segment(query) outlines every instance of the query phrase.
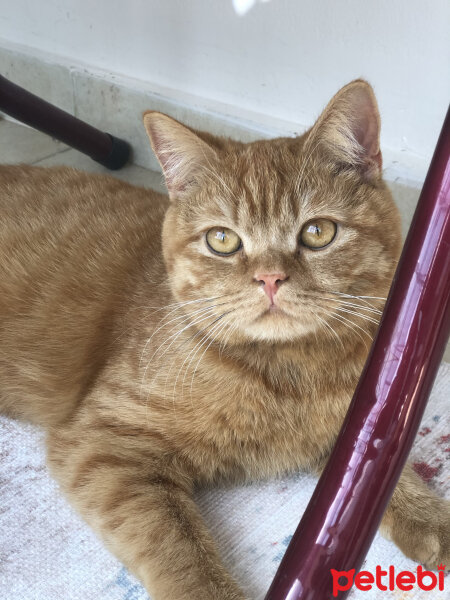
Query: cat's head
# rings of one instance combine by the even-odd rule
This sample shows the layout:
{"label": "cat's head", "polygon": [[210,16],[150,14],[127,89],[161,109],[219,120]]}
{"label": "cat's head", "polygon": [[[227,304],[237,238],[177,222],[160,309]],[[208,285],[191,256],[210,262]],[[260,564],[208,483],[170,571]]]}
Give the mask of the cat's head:
{"label": "cat's head", "polygon": [[374,297],[386,297],[400,247],[399,214],[382,179],[379,140],[380,121],[375,97],[368,83],[358,80],[342,88],[330,102],[312,128],[301,137],[259,141],[247,144],[212,138],[209,134],[196,133],[163,114],[152,112],[144,114],[144,122],[156,155],[162,167],[171,201],[163,228],[163,248],[169,281],[175,298],[197,327],[216,339],[275,341],[292,341],[306,335],[330,336],[333,332],[367,329],[378,319],[380,304]]}

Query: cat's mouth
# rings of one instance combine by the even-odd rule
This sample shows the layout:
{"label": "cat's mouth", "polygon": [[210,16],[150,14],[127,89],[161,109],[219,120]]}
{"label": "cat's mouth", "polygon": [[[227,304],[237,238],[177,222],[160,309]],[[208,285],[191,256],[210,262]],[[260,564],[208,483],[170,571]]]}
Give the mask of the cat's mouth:
{"label": "cat's mouth", "polygon": [[267,311],[269,313],[275,313],[279,314],[280,313],[287,314],[284,310],[277,305],[273,304],[271,304]]}
{"label": "cat's mouth", "polygon": [[271,304],[266,310],[261,313],[257,319],[265,318],[278,317],[288,317],[292,316],[290,315],[278,305],[274,304]]}
{"label": "cat's mouth", "polygon": [[282,302],[277,302],[260,306],[259,310],[255,307],[250,311],[249,318],[243,320],[242,329],[250,338],[260,340],[269,341],[272,343],[278,341],[293,340],[311,332],[315,328],[312,320],[307,318],[307,314],[301,311],[295,311],[296,306],[291,307],[287,301],[288,307]]}

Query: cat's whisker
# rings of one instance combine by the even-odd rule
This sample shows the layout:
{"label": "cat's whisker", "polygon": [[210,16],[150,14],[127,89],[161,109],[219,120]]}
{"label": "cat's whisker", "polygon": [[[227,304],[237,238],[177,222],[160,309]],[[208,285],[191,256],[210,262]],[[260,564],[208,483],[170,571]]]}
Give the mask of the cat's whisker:
{"label": "cat's whisker", "polygon": [[[219,325],[222,325],[222,323],[213,324],[214,326],[210,331],[206,331],[205,335],[202,338],[196,345],[195,352],[186,368],[186,369],[182,384],[182,390],[184,387],[184,383],[191,364],[197,352],[206,340],[209,339],[214,331],[216,331]],[[235,310],[235,309],[221,315],[220,320]],[[215,322],[220,321],[217,318]]]}
{"label": "cat's whisker", "polygon": [[234,323],[230,323],[230,326],[223,339],[219,346],[219,358],[221,359],[223,351],[225,350],[226,345],[234,331],[238,328],[239,324],[236,322]]}
{"label": "cat's whisker", "polygon": [[[176,387],[180,376],[183,371],[184,366],[192,355],[195,354],[196,350],[199,345],[207,336],[206,332],[195,344],[191,349],[183,361],[179,369],[172,388],[172,400],[175,405]],[[186,372],[182,382],[181,389],[181,394],[183,398],[184,380],[185,382]],[[199,334],[201,332],[196,332]]]}
{"label": "cat's whisker", "polygon": [[[330,310],[320,305],[316,305],[312,308],[311,304],[307,304],[306,307],[314,316],[316,318],[324,325],[325,329],[324,331],[329,334],[330,330],[332,335],[332,339],[336,338],[344,349],[344,346],[342,341],[337,333],[330,323],[329,323],[319,315],[317,313],[314,309],[316,308],[321,309],[328,315],[330,314]],[[302,295],[299,296],[302,297]],[[317,333],[316,336],[317,339]],[[298,307],[298,302],[297,305]]]}
{"label": "cat's whisker", "polygon": [[374,318],[346,308],[340,307],[339,306],[336,310],[340,312],[344,312],[357,316],[362,319],[366,320],[377,325],[379,325],[379,321]]}
{"label": "cat's whisker", "polygon": [[190,304],[216,300],[225,296],[223,295],[221,296],[209,297],[205,297],[192,300],[177,302],[172,303],[164,305],[161,307],[157,307],[145,305],[138,305],[131,308],[130,310],[143,310],[147,309],[152,310],[152,314],[154,312],[158,312],[174,307],[182,306]]}
{"label": "cat's whisker", "polygon": [[[197,341],[192,349],[189,351],[187,355],[184,359],[182,364],[178,372],[173,385],[173,392],[172,394],[173,398],[173,402],[175,402],[175,394],[177,382],[185,364],[197,346]],[[181,344],[178,348],[178,350],[187,342],[193,340],[207,330],[217,319],[215,319],[209,324],[196,332]],[[173,367],[171,366],[166,376],[165,384],[164,389],[164,397],[166,397],[166,392],[167,388],[168,378]],[[211,315],[211,318],[216,316],[215,315]],[[204,339],[204,336],[200,339]]]}
{"label": "cat's whisker", "polygon": [[332,298],[322,295],[318,295],[317,298],[321,300],[336,303],[340,305],[345,305],[349,306],[377,314],[382,314],[382,310],[372,307],[371,305],[367,305],[367,303],[363,304],[358,304],[354,302],[349,302],[340,298],[332,297]]}
{"label": "cat's whisker", "polygon": [[358,325],[351,320],[346,318],[341,315],[329,314],[329,317],[337,320],[345,325],[355,333],[363,342],[367,349],[367,342],[363,336],[357,331],[356,331],[355,327],[357,328],[370,338],[369,339],[372,341],[372,336],[368,332]]}
{"label": "cat's whisker", "polygon": [[[183,368],[190,356],[194,353],[194,356],[199,345],[208,337],[208,333],[205,333],[202,337],[200,341],[196,343],[185,358],[178,372],[173,388],[173,400],[175,394],[177,382],[182,372]],[[211,323],[197,333],[198,336],[203,331],[207,331],[210,327],[214,326],[210,333],[211,333],[218,327],[214,324],[220,321],[224,316],[230,312],[234,312],[232,310],[224,313],[218,317]],[[185,376],[184,376],[181,388],[183,390],[184,386],[185,378],[191,363],[190,361],[186,368]]]}
{"label": "cat's whisker", "polygon": [[345,293],[334,291],[330,291],[330,293],[333,293],[353,298],[362,299],[374,299],[387,301],[387,297],[379,297],[364,295],[352,295]]}
{"label": "cat's whisker", "polygon": [[[199,342],[196,342],[193,348],[189,351],[187,355],[184,359],[178,371],[172,387],[172,402],[175,410],[175,403],[176,387],[180,376],[183,370],[184,366],[189,359],[189,358],[195,350]],[[170,366],[166,379],[164,389],[164,397],[166,397],[166,393],[168,380],[171,370]],[[194,337],[194,338],[201,333],[197,332]],[[200,340],[204,339],[205,335]],[[181,389],[183,390],[183,384]],[[183,383],[184,385],[184,378]]]}
{"label": "cat's whisker", "polygon": [[326,327],[325,331],[328,332],[328,330],[330,330],[332,334],[332,339],[336,338],[339,342],[343,349],[344,345],[341,339],[335,330],[326,320],[321,317],[316,313],[312,311],[316,318]]}
{"label": "cat's whisker", "polygon": [[[338,307],[347,306],[351,308],[357,309],[360,311],[365,311],[373,314],[374,315],[382,315],[382,311],[363,305],[354,303],[350,303],[342,300],[338,298],[329,298],[324,296],[320,296],[316,299],[326,302],[332,302],[335,306],[337,303]],[[365,313],[360,313],[361,317]]]}
{"label": "cat's whisker", "polygon": [[[205,317],[196,319],[189,325],[184,327],[179,331],[170,336],[164,340],[153,354],[148,363],[145,370],[141,387],[141,391],[145,379],[147,370],[154,356],[163,345],[171,339],[173,340],[160,356],[159,358],[162,358],[181,334],[191,326],[192,326],[211,318],[215,319],[203,328],[196,332],[191,336],[184,340],[177,348],[178,351],[185,343],[190,341],[199,335],[200,335],[215,323],[228,313],[233,312],[234,308],[222,314],[217,317],[214,311],[210,312]],[[172,367],[171,365],[166,376],[166,380],[164,388],[164,397],[167,386],[168,377]],[[153,383],[158,375],[157,374],[148,387],[151,387]],[[228,303],[220,303],[223,305]],[[198,315],[200,318],[202,315]],[[182,363],[184,364],[186,360]]]}
{"label": "cat's whisker", "polygon": [[[199,335],[209,327],[209,323],[207,326],[194,333],[194,334],[186,339],[176,348],[178,352],[182,346],[193,339]],[[173,362],[169,367],[165,379],[163,396],[165,399],[167,390],[168,380],[171,372],[174,365],[173,366]],[[176,415],[175,398],[173,393],[173,404],[174,412]],[[216,314],[210,314],[209,317],[214,318]],[[149,387],[151,387],[155,379],[153,379]],[[178,336],[176,336],[174,341],[176,340]],[[184,365],[185,360],[182,366]],[[178,374],[177,377],[178,380]]]}
{"label": "cat's whisker", "polygon": [[[206,297],[187,301],[171,303],[158,308],[145,305],[146,306],[135,306],[130,309],[134,311],[137,310],[141,312],[149,310],[150,312],[142,316],[137,322],[140,324],[148,319],[149,316],[172,307],[174,307],[168,314],[164,316],[162,320],[168,318],[171,314],[177,310],[181,310],[185,306],[195,303],[197,303],[218,300],[230,295],[232,294],[224,294],[224,295],[212,297]],[[128,331],[132,328],[128,327],[123,330],[112,342],[115,343]],[[143,353],[141,353],[141,358],[138,364],[141,364]],[[152,333],[148,341],[153,337]]]}
{"label": "cat's whisker", "polygon": [[236,326],[237,325],[230,322],[226,324],[228,325],[228,326],[224,333],[223,339],[222,340],[219,344],[219,345],[218,353],[220,361],[222,359],[222,355],[225,348],[227,342],[230,336],[231,331],[236,327]]}
{"label": "cat's whisker", "polygon": [[230,303],[230,301],[220,303],[216,304],[213,304],[206,307],[203,307],[192,312],[183,314],[173,318],[163,324],[164,327],[176,321],[184,322],[193,316],[200,314],[210,309],[225,305]]}
{"label": "cat's whisker", "polygon": [[[214,341],[216,339],[210,335],[210,341],[201,355],[195,367],[191,378],[190,389],[190,397],[192,401],[193,382],[194,382],[195,375],[202,359],[209,348]],[[222,326],[217,330],[216,328],[215,334],[220,333],[227,324],[226,321],[220,324]],[[204,342],[201,347],[203,346],[205,342]],[[214,332],[209,332],[212,333]]]}
{"label": "cat's whisker", "polygon": [[[158,352],[168,341],[172,339],[172,342],[165,349],[161,355],[160,358],[167,352],[176,340],[184,331],[193,326],[207,319],[212,317],[214,313],[214,309],[210,309],[211,313],[205,316],[203,315],[191,322],[180,330],[171,335],[162,342],[155,351],[149,359],[145,368],[141,383],[140,389],[141,391],[144,384],[148,369],[153,359]],[[153,378],[152,384],[154,380]]]}
{"label": "cat's whisker", "polygon": [[[355,308],[366,311],[375,314],[382,316],[382,311],[378,309],[370,308],[370,307],[354,303],[348,302],[338,299],[332,299],[333,302],[337,302],[340,306],[348,306],[354,308]],[[328,300],[332,300],[330,299],[325,299]]]}
{"label": "cat's whisker", "polygon": [[[163,317],[160,322],[162,322],[168,318],[176,311],[185,308],[185,307],[195,303],[209,301],[213,301],[218,299],[222,299],[228,295],[222,295],[224,296],[213,297],[211,298],[185,302],[181,303],[176,303],[171,306],[176,306],[165,315]],[[168,308],[172,305],[168,305],[168,306],[163,308]],[[193,313],[188,313],[191,314],[195,314]],[[203,307],[201,308],[205,308],[207,307]],[[230,295],[229,293],[228,296]]]}
{"label": "cat's whisker", "polygon": [[[334,292],[302,292],[294,295],[299,298],[313,298],[321,300],[330,302],[337,303],[344,305],[352,306],[355,308],[382,315],[382,311],[365,302],[365,304],[359,304],[348,302],[340,298],[330,297],[323,295],[325,293],[336,293]],[[358,299],[358,297],[354,296],[353,299]]]}
{"label": "cat's whisker", "polygon": [[[185,344],[189,342],[193,339],[204,332],[207,331],[208,327],[213,323],[209,324],[208,324],[204,327],[189,337],[184,340],[177,348],[178,351],[184,344]],[[233,312],[238,309],[234,309],[228,312]],[[216,315],[211,315],[214,316]]]}
{"label": "cat's whisker", "polygon": [[[138,312],[150,311],[142,316],[136,321],[140,324],[147,320],[148,320],[149,316],[167,309],[173,306],[175,306],[163,319],[168,317],[171,314],[177,310],[180,310],[182,306],[189,304],[192,302],[200,302],[207,301],[207,299],[201,299],[193,301],[181,302],[166,305],[161,307],[143,306],[135,306],[128,310],[133,311],[140,311]],[[128,331],[133,327],[128,327],[123,330],[113,341],[115,343]],[[215,298],[212,298],[213,301]],[[142,353],[141,358],[142,360]]]}
{"label": "cat's whisker", "polygon": [[372,308],[376,308],[367,300],[378,300],[385,301],[388,299],[385,297],[363,296],[359,296],[330,290],[329,293],[348,298],[356,299],[361,301],[363,302]]}
{"label": "cat's whisker", "polygon": [[322,306],[317,305],[315,308],[322,309],[326,316],[336,320],[353,331],[363,342],[367,348],[367,344],[365,339],[357,329],[361,331],[372,341],[372,336],[363,328],[350,319],[345,317],[341,314],[334,313]]}
{"label": "cat's whisker", "polygon": [[[226,301],[226,302],[208,306],[209,307],[203,307],[192,313],[188,314],[184,314],[174,318],[169,321],[164,323],[157,328],[148,339],[145,344],[140,357],[139,366],[141,366],[143,357],[149,344],[153,338],[156,334],[158,332],[172,322],[176,321],[181,320],[181,324],[182,323],[190,319],[193,315],[197,314],[201,314],[213,308],[213,307],[222,306],[233,301],[236,301],[242,294],[226,294],[217,298],[223,298],[228,296],[232,296],[231,300]],[[171,311],[168,316],[175,311]],[[188,304],[189,304],[193,301],[189,301]],[[170,332],[173,331],[173,327]]]}
{"label": "cat's whisker", "polygon": [[329,313],[329,316],[334,318],[338,317],[343,321],[354,327],[355,327],[361,331],[372,341],[372,335],[362,327],[356,323],[351,319],[343,316],[344,315],[333,313]]}
{"label": "cat's whisker", "polygon": [[[181,323],[177,323],[177,325],[185,322],[189,320],[192,314],[196,314],[200,313],[201,314],[207,311],[212,310],[212,306],[207,307],[203,307],[197,311],[188,315],[184,313],[172,319],[167,322],[163,323],[157,328],[153,332],[146,342],[142,351],[139,363],[139,367],[141,366],[143,358],[148,346],[152,340],[155,335],[162,329],[167,326],[171,323],[175,321],[181,321]],[[171,329],[169,333],[174,330],[176,326]]]}
{"label": "cat's whisker", "polygon": [[192,300],[172,303],[165,305],[161,307],[156,307],[145,305],[138,305],[131,308],[130,310],[137,310],[141,312],[144,311],[149,310],[149,314],[145,315],[144,319],[153,314],[169,309],[172,309],[164,316],[166,317],[170,316],[170,314],[183,307],[191,304],[218,300],[234,294],[225,294],[220,296],[206,297],[196,299]]}
{"label": "cat's whisker", "polygon": [[[195,345],[191,350],[183,362],[180,368],[175,382],[173,388],[173,402],[175,402],[176,385],[186,363],[189,359],[189,361],[185,368],[185,371],[181,385],[181,397],[184,398],[184,390],[185,382],[189,368],[194,358],[204,341],[208,340],[210,336],[206,332],[201,338]],[[220,323],[217,323],[213,328],[212,332],[217,328]],[[192,403],[192,397],[191,400]]]}
{"label": "cat's whisker", "polygon": [[207,308],[192,321],[190,320],[190,316],[186,315],[184,320],[177,325],[183,325],[187,320],[189,325],[186,325],[180,329],[173,328],[172,327],[171,332],[176,329],[176,331],[167,336],[163,341],[152,354],[148,362],[151,363],[153,359],[157,354],[160,349],[167,343],[172,340],[168,346],[164,350],[160,357],[160,358],[166,354],[176,340],[184,331],[197,324],[206,320],[207,319],[215,316],[214,308]]}

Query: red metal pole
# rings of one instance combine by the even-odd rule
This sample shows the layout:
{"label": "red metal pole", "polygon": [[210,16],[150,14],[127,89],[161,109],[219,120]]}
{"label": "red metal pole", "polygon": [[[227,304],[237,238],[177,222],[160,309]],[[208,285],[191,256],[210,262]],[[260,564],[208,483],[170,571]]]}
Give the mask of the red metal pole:
{"label": "red metal pole", "polygon": [[[342,571],[359,570],[372,541],[412,445],[450,332],[450,112],[449,108],[422,191],[385,308],[381,324],[333,452],[266,596],[266,600],[324,600],[332,597],[331,569]],[[340,593],[339,600],[348,594]]]}

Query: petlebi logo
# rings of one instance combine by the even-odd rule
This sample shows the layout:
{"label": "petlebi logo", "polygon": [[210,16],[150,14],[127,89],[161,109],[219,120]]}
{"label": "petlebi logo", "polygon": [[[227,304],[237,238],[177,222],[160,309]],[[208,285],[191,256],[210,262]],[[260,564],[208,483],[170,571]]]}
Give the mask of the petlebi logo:
{"label": "petlebi logo", "polygon": [[394,566],[389,566],[386,571],[379,565],[376,566],[375,573],[368,571],[361,571],[356,574],[355,569],[347,571],[338,571],[334,569],[330,570],[333,580],[333,597],[337,597],[341,591],[348,591],[354,586],[361,591],[370,591],[374,586],[381,591],[393,590],[409,591],[415,589],[420,589],[426,591],[430,591],[435,590],[444,591],[445,579],[445,565],[441,564],[437,566],[438,574],[432,571],[426,570],[419,564],[415,572],[409,571],[404,571],[396,572]]}

